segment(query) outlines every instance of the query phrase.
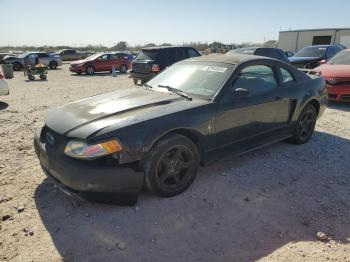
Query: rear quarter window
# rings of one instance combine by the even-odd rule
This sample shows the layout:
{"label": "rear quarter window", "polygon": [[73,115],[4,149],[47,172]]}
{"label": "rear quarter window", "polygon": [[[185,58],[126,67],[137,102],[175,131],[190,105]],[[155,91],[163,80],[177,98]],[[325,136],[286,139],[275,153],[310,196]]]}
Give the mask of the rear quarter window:
{"label": "rear quarter window", "polygon": [[187,56],[190,57],[197,57],[201,55],[195,50],[191,48],[190,48],[188,49],[187,50]]}
{"label": "rear quarter window", "polygon": [[141,50],[135,59],[136,60],[155,60],[159,59],[160,55],[160,50],[158,49],[154,49],[156,50]]}
{"label": "rear quarter window", "polygon": [[281,67],[280,69],[282,77],[282,82],[285,84],[295,81],[295,80],[292,74],[286,69]]}

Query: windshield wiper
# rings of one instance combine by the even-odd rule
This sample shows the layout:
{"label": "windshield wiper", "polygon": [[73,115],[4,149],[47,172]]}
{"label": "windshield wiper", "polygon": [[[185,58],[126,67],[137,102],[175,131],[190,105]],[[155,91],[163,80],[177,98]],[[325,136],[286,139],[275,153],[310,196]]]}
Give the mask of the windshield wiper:
{"label": "windshield wiper", "polygon": [[146,83],[143,85],[149,89],[150,89],[154,88],[150,85]]}
{"label": "windshield wiper", "polygon": [[180,90],[175,88],[168,85],[158,85],[158,87],[165,88],[169,91],[180,96],[185,98],[186,99],[191,101],[192,99],[192,97]]}

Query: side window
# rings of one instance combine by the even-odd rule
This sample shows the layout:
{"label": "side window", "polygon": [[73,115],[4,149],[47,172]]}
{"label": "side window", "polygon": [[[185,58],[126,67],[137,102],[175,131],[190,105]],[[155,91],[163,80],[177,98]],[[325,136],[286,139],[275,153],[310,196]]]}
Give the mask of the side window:
{"label": "side window", "polygon": [[112,54],[110,57],[111,60],[119,60],[120,59],[119,54]]}
{"label": "side window", "polygon": [[334,47],[329,47],[326,53],[327,59],[328,59],[332,58],[335,54],[336,53]]}
{"label": "side window", "polygon": [[282,81],[284,84],[294,81],[294,78],[291,73],[287,70],[281,67],[281,69],[280,67],[282,77]]}
{"label": "side window", "polygon": [[109,56],[110,55],[106,54],[101,56],[97,59],[101,61],[105,61],[109,60]]}
{"label": "side window", "polygon": [[166,48],[160,51],[161,52],[162,62],[166,65],[170,65],[178,61],[177,58],[177,54],[176,49],[170,48]]}
{"label": "side window", "polygon": [[195,57],[200,56],[198,53],[198,52],[191,48],[188,48],[187,51],[187,55],[190,59],[190,57]]}
{"label": "side window", "polygon": [[40,58],[44,58],[49,56],[48,55],[44,53],[38,53],[38,55],[36,55]]}
{"label": "side window", "polygon": [[264,65],[252,65],[245,68],[241,70],[240,74],[234,83],[234,88],[243,88],[249,91],[251,95],[255,95],[271,91],[277,87],[277,83],[272,68]]}
{"label": "side window", "polygon": [[187,57],[185,53],[185,49],[183,48],[177,48],[176,51],[176,61],[180,61],[186,59]]}

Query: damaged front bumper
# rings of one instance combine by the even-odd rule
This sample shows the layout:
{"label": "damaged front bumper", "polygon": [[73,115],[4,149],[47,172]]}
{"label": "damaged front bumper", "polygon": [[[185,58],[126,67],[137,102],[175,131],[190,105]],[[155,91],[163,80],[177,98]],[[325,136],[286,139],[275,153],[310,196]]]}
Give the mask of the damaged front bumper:
{"label": "damaged front bumper", "polygon": [[103,165],[98,165],[92,161],[77,160],[59,153],[52,147],[41,141],[39,136],[36,134],[34,138],[34,143],[35,151],[40,161],[41,166],[47,176],[52,178],[60,190],[71,196],[76,195],[82,196],[90,194],[91,195],[95,195],[99,193],[107,195],[113,194],[128,195],[135,195],[137,200],[137,195],[142,188],[144,176],[143,172],[139,170],[133,165],[124,164],[119,166]]}

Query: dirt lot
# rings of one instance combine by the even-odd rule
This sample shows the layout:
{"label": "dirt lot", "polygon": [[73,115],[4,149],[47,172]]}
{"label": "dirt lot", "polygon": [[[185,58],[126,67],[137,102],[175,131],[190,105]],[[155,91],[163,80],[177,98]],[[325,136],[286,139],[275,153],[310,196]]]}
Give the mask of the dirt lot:
{"label": "dirt lot", "polygon": [[[136,207],[121,207],[74,201],[56,189],[42,172],[32,146],[33,131],[41,125],[48,109],[74,100],[109,91],[124,88],[132,88],[133,84],[127,75],[119,75],[115,78],[102,74],[91,77],[70,75],[66,64],[62,69],[49,72],[48,81],[27,82],[21,73],[15,73],[15,78],[10,81],[11,93],[9,97],[0,97],[0,150],[0,261],[209,261],[350,261],[350,105],[332,103],[318,123],[314,137],[308,144],[300,146],[291,145],[283,142],[231,160],[214,164],[201,171],[194,184],[186,193],[173,198],[161,199],[142,192]],[[318,230],[326,233],[332,240],[321,242],[315,237]]]}

